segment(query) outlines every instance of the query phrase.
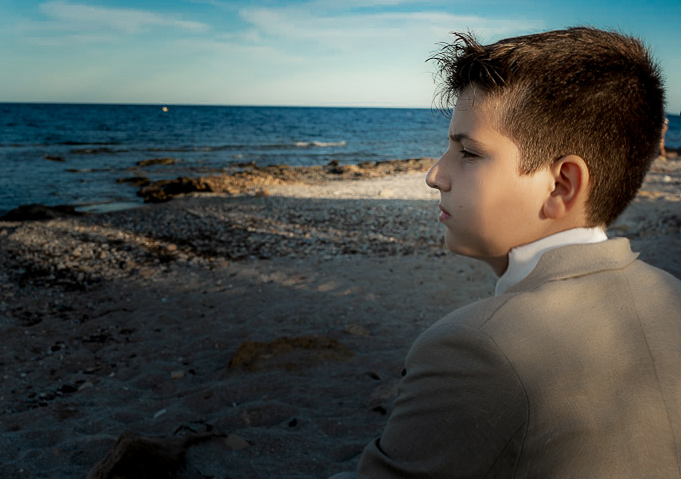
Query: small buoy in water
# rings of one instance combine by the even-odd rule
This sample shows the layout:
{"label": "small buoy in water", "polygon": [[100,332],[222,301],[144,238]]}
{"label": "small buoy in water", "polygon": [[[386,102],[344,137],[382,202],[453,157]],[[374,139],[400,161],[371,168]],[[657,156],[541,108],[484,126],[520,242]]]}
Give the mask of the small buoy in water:
{"label": "small buoy in water", "polygon": [[169,111],[168,110],[168,108],[164,106],[163,108],[162,106],[162,111],[165,112]]}

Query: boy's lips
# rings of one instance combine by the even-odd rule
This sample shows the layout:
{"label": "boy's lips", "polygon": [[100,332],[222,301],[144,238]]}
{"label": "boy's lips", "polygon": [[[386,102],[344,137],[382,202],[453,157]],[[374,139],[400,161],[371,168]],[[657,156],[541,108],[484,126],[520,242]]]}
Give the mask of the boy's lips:
{"label": "boy's lips", "polygon": [[451,216],[440,203],[439,208],[441,211],[440,215],[439,216],[439,220],[442,221],[446,220],[451,217]]}

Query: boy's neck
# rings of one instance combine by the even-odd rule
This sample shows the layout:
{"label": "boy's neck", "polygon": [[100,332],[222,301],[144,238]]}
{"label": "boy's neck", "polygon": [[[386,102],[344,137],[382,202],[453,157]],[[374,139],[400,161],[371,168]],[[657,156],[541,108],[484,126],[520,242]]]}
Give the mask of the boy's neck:
{"label": "boy's neck", "polygon": [[495,294],[499,294],[528,275],[534,268],[544,253],[553,249],[572,244],[584,244],[600,242],[608,239],[604,229],[600,227],[589,228],[585,227],[572,228],[540,239],[532,243],[514,248],[507,254],[507,266],[497,282]]}

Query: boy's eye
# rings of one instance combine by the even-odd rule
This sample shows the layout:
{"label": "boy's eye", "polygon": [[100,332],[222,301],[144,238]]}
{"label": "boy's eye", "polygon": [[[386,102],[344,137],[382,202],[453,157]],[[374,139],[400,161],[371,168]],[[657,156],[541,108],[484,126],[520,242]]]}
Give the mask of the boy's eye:
{"label": "boy's eye", "polygon": [[461,156],[464,158],[473,158],[478,156],[474,153],[470,151],[465,148],[462,148],[460,151]]}

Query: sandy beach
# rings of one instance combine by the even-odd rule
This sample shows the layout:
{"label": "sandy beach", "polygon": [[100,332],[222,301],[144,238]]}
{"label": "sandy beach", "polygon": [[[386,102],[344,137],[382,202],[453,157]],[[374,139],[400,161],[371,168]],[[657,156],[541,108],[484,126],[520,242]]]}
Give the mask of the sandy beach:
{"label": "sandy beach", "polygon": [[[245,195],[192,194],[166,202],[118,212],[59,218],[47,221],[0,222],[0,376],[0,478],[136,477],[130,470],[143,471],[142,456],[156,472],[168,467],[177,478],[323,478],[355,467],[363,447],[379,434],[391,409],[407,351],[418,334],[450,310],[492,294],[495,278],[488,266],[444,251],[441,226],[437,220],[437,193],[424,184],[424,172],[404,172],[383,177],[300,183],[278,182]],[[681,278],[681,160],[657,160],[636,200],[608,232],[610,236],[627,236],[643,259]]]}

